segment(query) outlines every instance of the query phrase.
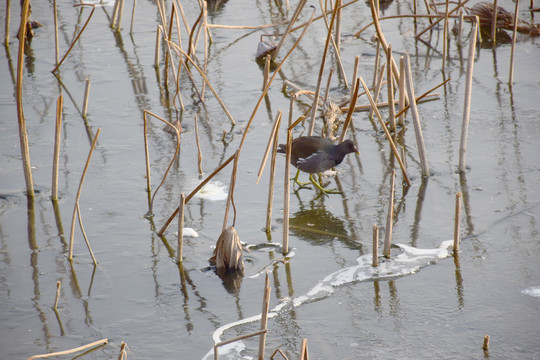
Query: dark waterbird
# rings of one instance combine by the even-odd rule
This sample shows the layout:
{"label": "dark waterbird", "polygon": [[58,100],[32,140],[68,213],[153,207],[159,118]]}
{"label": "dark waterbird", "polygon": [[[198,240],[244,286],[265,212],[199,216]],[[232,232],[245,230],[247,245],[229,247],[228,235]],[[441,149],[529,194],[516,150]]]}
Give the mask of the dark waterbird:
{"label": "dark waterbird", "polygon": [[[293,140],[291,146],[291,164],[296,167],[298,171],[294,179],[297,184],[303,186],[306,184],[298,182],[299,171],[310,173],[309,178],[311,182],[315,186],[323,193],[336,193],[336,191],[328,190],[323,189],[321,185],[313,179],[314,174],[326,171],[340,164],[348,153],[359,153],[352,140],[346,140],[339,144],[335,145],[328,139],[318,136],[302,136]],[[286,144],[280,144],[277,152],[282,153],[286,153]]]}

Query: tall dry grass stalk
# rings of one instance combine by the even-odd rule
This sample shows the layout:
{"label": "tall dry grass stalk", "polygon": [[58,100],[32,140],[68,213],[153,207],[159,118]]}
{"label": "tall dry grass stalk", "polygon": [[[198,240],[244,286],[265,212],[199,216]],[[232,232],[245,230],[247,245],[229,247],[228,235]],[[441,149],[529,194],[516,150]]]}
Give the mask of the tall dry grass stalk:
{"label": "tall dry grass stalk", "polygon": [[[267,330],[268,318],[270,297],[271,293],[271,288],[269,284],[269,280],[268,269],[266,272],[264,292],[263,293],[263,302],[262,306],[261,317],[260,330]],[[259,344],[258,356],[258,360],[264,360],[265,345],[266,335],[266,331],[260,335]]]}
{"label": "tall dry grass stalk", "polygon": [[182,263],[183,255],[183,235],[184,221],[185,195],[183,192],[180,197],[179,207],[178,220],[178,230],[177,253],[177,262],[178,264]]}
{"label": "tall dry grass stalk", "polygon": [[472,80],[474,64],[474,59],[479,22],[475,21],[473,24],[473,28],[471,32],[471,37],[469,41],[469,46],[466,78],[465,91],[465,95],[463,113],[463,119],[462,123],[460,144],[459,153],[459,163],[458,170],[463,173],[466,169],[466,155],[468,135],[468,128],[469,124],[472,90]]}
{"label": "tall dry grass stalk", "polygon": [[455,206],[454,227],[454,244],[453,248],[454,252],[458,252],[459,251],[460,239],[460,224],[461,204],[462,194],[463,193],[459,192],[456,195]]}
{"label": "tall dry grass stalk", "polygon": [[149,213],[151,213],[153,209],[153,203],[156,195],[158,191],[164,183],[171,168],[175,161],[178,156],[180,147],[180,138],[181,130],[176,126],[166,120],[151,112],[147,110],[143,110],[144,128],[145,152],[146,161],[147,179],[147,191],[151,193],[150,182],[150,172],[149,157],[147,135],[147,114],[152,116],[163,122],[175,132],[176,136],[176,146],[174,155],[169,164],[160,183],[152,195],[149,206]]}
{"label": "tall dry grass stalk", "polygon": [[378,267],[378,253],[379,233],[379,228],[375,223],[373,226],[372,245],[373,243],[372,256],[372,267]]}
{"label": "tall dry grass stalk", "polygon": [[388,208],[386,224],[384,245],[383,248],[383,254],[386,258],[390,258],[390,251],[392,239],[393,226],[394,210],[394,206],[395,172],[393,168],[390,183],[390,191],[388,203]]}
{"label": "tall dry grass stalk", "polygon": [[393,153],[397,160],[401,168],[404,179],[408,186],[412,185],[411,184],[410,180],[407,173],[405,166],[401,158],[394,142],[382,118],[380,113],[377,108],[372,96],[371,95],[367,86],[360,76],[360,81],[363,86],[369,101],[376,114],[380,124],[384,131],[388,141],[392,149]]}
{"label": "tall dry grass stalk", "polygon": [[[519,0],[516,0],[514,18],[513,30],[512,43],[510,61],[509,78],[508,82],[511,87],[513,83],[514,67],[514,61],[515,47],[517,36],[517,29],[519,13]],[[494,11],[495,14],[498,11]]]}
{"label": "tall dry grass stalk", "polygon": [[423,176],[429,177],[429,168],[421,126],[418,110],[416,105],[412,74],[409,55],[405,53],[405,61],[406,83],[407,93],[410,100],[411,98],[410,104],[411,116],[412,116],[416,139]]}
{"label": "tall dry grass stalk", "polygon": [[101,130],[101,128],[98,128],[93,140],[80,180],[79,185],[76,196],[75,201],[72,218],[70,234],[69,249],[69,253],[68,258],[71,262],[73,259],[73,246],[74,238],[75,218],[77,215],[79,205],[79,201],[85,176],[94,150]]}
{"label": "tall dry grass stalk", "polygon": [[[236,157],[233,155],[217,168],[204,180],[186,197],[185,203],[188,203],[195,194],[202,188],[218,173],[232,161]],[[177,207],[173,213],[169,217],[165,223],[162,227],[157,233],[158,236],[162,236],[167,229],[170,224],[174,219],[177,215],[179,211],[179,207]]]}
{"label": "tall dry grass stalk", "polygon": [[57,100],[56,107],[56,113],[55,136],[55,141],[53,157],[52,183],[51,190],[51,197],[55,202],[58,198],[58,177],[59,157],[61,134],[62,115],[63,103],[63,96],[61,93]]}
{"label": "tall dry grass stalk", "polygon": [[335,4],[333,14],[332,12],[332,17],[327,34],[326,40],[321,61],[315,94],[315,99],[312,106],[309,125],[308,132],[308,136],[311,136],[313,133],[317,113],[318,103],[323,73],[324,71],[329,44],[332,37],[332,29],[333,29],[337,12],[337,9],[341,3],[341,0],[335,0]]}
{"label": "tall dry grass stalk", "polygon": [[26,187],[26,193],[27,197],[32,198],[34,197],[34,188],[31,167],[30,155],[25,117],[24,118],[22,89],[23,83],[24,55],[26,38],[26,24],[28,20],[29,0],[23,0],[21,11],[21,17],[18,37],[19,41],[16,86],[16,94],[17,110],[19,130],[19,137]]}
{"label": "tall dry grass stalk", "polygon": [[75,348],[63,351],[56,352],[45,354],[35,355],[28,358],[27,360],[29,360],[41,358],[46,358],[50,357],[63,355],[70,354],[91,348],[96,347],[98,347],[104,345],[108,343],[108,339],[100,339],[102,340],[95,341],[91,343]]}
{"label": "tall dry grass stalk", "polygon": [[64,61],[69,53],[84,31],[93,15],[95,10],[95,5],[81,4],[79,5],[74,5],[77,6],[92,6],[92,10],[83,26],[80,31],[74,39],[71,44],[67,51],[60,61],[61,62],[58,62],[56,66],[56,67],[50,72],[55,73]]}

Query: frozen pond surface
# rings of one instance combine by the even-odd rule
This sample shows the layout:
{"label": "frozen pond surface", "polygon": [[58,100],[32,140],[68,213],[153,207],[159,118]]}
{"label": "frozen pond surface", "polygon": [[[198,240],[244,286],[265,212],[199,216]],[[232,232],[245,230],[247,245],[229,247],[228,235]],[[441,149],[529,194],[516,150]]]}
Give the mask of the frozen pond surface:
{"label": "frozen pond surface", "polygon": [[[281,255],[284,159],[278,157],[271,240],[265,234],[269,166],[257,185],[257,172],[278,110],[288,120],[289,96],[283,89],[285,78],[310,91],[315,89],[326,33],[323,21],[316,20],[278,75],[255,117],[240,156],[235,194],[236,228],[246,247],[246,276],[223,282],[209,266],[208,260],[222,228],[231,167],[226,168],[186,206],[184,225],[199,236],[185,238],[183,270],[175,262],[177,224],[173,222],[163,238],[155,235],[177,206],[182,192],[188,194],[209,174],[236,151],[262,89],[263,71],[254,59],[260,35],[274,30],[211,29],[213,43],[208,48],[208,78],[238,124],[232,125],[208,87],[202,106],[187,77],[180,85],[184,110],[177,112],[173,100],[176,85],[163,83],[163,56],[159,73],[153,68],[158,11],[154,1],[137,1],[133,31],[130,36],[131,2],[125,6],[121,33],[116,34],[108,27],[113,1],[97,7],[87,28],[55,76],[53,1],[32,1],[32,19],[42,23],[25,55],[23,93],[36,197],[27,203],[19,144],[14,84],[17,59],[18,2],[12,2],[10,48],[1,59],[0,96],[0,358],[12,359],[73,348],[107,337],[111,343],[83,357],[90,359],[117,358],[122,340],[129,346],[129,358],[202,359],[218,339],[224,340],[258,330],[266,269],[270,276],[271,295],[266,356],[279,347],[291,358],[298,358],[302,338],[307,338],[310,356],[315,359],[540,359],[540,224],[540,164],[538,140],[540,136],[540,39],[519,34],[515,55],[514,86],[507,86],[511,45],[483,46],[476,51],[466,174],[457,173],[470,23],[464,25],[464,48],[457,47],[455,35],[451,35],[446,73],[441,73],[442,29],[416,43],[412,19],[385,20],[381,25],[396,58],[409,52],[417,96],[450,78],[436,100],[418,105],[431,173],[430,178],[422,179],[414,131],[409,114],[406,131],[399,136],[413,186],[404,187],[399,167],[378,124],[369,120],[367,112],[355,112],[348,136],[357,143],[361,156],[350,154],[327,181],[343,193],[325,197],[312,190],[291,191],[289,257]],[[183,127],[179,156],[154,201],[153,217],[148,218],[143,131],[143,109],[173,122],[180,118]],[[371,85],[376,49],[371,26],[358,38],[351,36],[371,21],[368,4],[358,2],[343,9],[341,57],[350,84],[355,56],[360,56],[359,74]],[[208,20],[212,24],[255,25],[283,22],[292,12],[274,2],[226,2],[219,10],[210,12]],[[393,237],[392,258],[375,270],[370,266],[373,224],[378,225],[384,238],[391,171],[397,169]],[[77,226],[73,267],[67,259],[71,219],[76,193],[92,139],[98,128],[102,130],[84,182],[80,203],[84,226],[99,264],[95,269]],[[157,187],[173,155],[176,139],[154,118],[149,123],[149,144],[153,190]],[[73,2],[57,1],[61,57],[90,14],[89,7],[73,7]],[[65,98],[61,141],[58,209],[50,201],[56,101],[61,92]],[[463,192],[460,256],[454,258],[444,242],[453,237],[455,193]],[[223,358],[257,358],[257,340],[236,343]],[[334,73],[329,97],[337,103],[350,94],[342,79]],[[412,5],[402,0],[391,2],[382,15],[410,14]],[[92,79],[87,120],[80,115],[86,78]],[[197,1],[181,2],[191,26],[199,14]],[[195,115],[198,119],[203,176],[198,175]],[[308,98],[302,96],[294,111],[294,120],[308,109]],[[329,68],[336,67],[336,59],[330,51],[323,82],[324,92]],[[57,317],[53,309],[57,281],[62,281]],[[480,349],[485,334],[492,338],[489,354]],[[296,31],[284,45],[283,57],[300,33]],[[520,17],[531,20],[525,3],[520,6]],[[504,0],[498,4],[513,12],[514,3]],[[202,37],[196,54],[204,60]],[[308,20],[311,10],[302,11],[301,22]],[[297,126],[293,136],[299,136],[305,129]],[[279,142],[286,142],[282,125]]]}

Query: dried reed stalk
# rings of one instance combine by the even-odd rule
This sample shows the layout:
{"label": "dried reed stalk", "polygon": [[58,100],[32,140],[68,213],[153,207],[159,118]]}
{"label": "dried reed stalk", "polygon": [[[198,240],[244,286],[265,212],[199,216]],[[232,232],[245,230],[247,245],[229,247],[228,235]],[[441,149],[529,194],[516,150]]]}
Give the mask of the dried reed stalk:
{"label": "dried reed stalk", "polygon": [[132,14],[131,18],[130,29],[130,34],[134,33],[133,32],[134,19],[135,15],[135,10],[137,2],[137,0],[133,0]]}
{"label": "dried reed stalk", "polygon": [[149,213],[151,213],[153,208],[153,203],[156,195],[158,191],[164,183],[173,164],[177,157],[179,153],[180,145],[180,139],[181,129],[166,120],[151,112],[147,110],[143,111],[144,126],[145,146],[145,150],[147,169],[147,183],[148,189],[147,191],[151,192],[150,183],[150,176],[149,159],[147,141],[147,129],[146,131],[147,124],[147,114],[152,116],[163,122],[168,126],[172,128],[175,132],[177,141],[174,155],[169,164],[160,183],[154,192],[151,198],[149,206]]}
{"label": "dried reed stalk", "polygon": [[474,62],[474,58],[478,28],[478,21],[473,22],[473,28],[469,42],[468,58],[465,91],[465,96],[463,113],[463,117],[459,153],[459,164],[458,168],[460,172],[464,172],[466,169],[466,153],[470,112],[472,89],[472,81]]}
{"label": "dried reed stalk", "polygon": [[227,227],[229,208],[232,203],[234,213],[233,223],[232,226],[235,226],[236,212],[234,201],[234,193],[236,181],[236,176],[238,164],[240,150],[237,149],[234,156],[233,169],[232,169],[228,195],[227,199],[222,231],[224,231]]}
{"label": "dried reed stalk", "polygon": [[406,169],[393,140],[381,116],[371,95],[367,86],[360,76],[360,80],[363,86],[369,101],[376,114],[380,124],[383,129],[392,149],[393,152],[399,164],[402,171],[403,176],[408,186],[412,185],[408,176]]}
{"label": "dried reed stalk", "polygon": [[157,26],[156,39],[155,51],[154,60],[154,66],[156,69],[159,68],[160,58],[160,50],[161,30],[161,26],[159,25]]}
{"label": "dried reed stalk", "polygon": [[76,205],[77,209],[77,216],[79,225],[84,239],[95,267],[96,265],[97,267],[97,261],[95,257],[91,248],[90,243],[87,236],[83,225],[81,213],[79,204],[77,201]]}
{"label": "dried reed stalk", "polygon": [[491,30],[491,36],[493,44],[494,47],[496,45],[496,41],[497,21],[497,17],[498,11],[497,0],[493,0],[493,7],[491,25],[492,23]]}
{"label": "dried reed stalk", "polygon": [[392,47],[389,43],[388,48],[386,55],[387,55],[387,90],[389,117],[389,128],[392,132],[396,130],[395,112],[394,97],[394,82],[391,67],[390,65],[393,60],[392,51]]}
{"label": "dried reed stalk", "polygon": [[24,173],[26,185],[26,193],[27,197],[32,198],[34,197],[34,190],[31,166],[27,131],[23,108],[22,88],[23,82],[24,52],[25,47],[27,23],[28,19],[29,0],[23,0],[21,8],[21,19],[18,37],[19,41],[17,70],[16,89],[17,115],[18,115],[19,136]]}
{"label": "dried reed stalk", "polygon": [[286,38],[290,32],[293,25],[296,21],[300,13],[307,1],[308,0],[300,0],[295,11],[291,17],[291,18],[286,29],[283,34],[276,48],[272,54],[272,60],[276,59],[283,44]]}
{"label": "dried reed stalk", "polygon": [[55,64],[57,65],[59,61],[59,48],[58,29],[58,21],[57,4],[56,0],[53,1],[54,7],[54,22],[55,42]]}
{"label": "dried reed stalk", "polygon": [[57,311],[57,307],[59,299],[61,287],[61,282],[59,281],[57,281],[56,288],[56,294],[54,303],[53,308],[54,311]]}
{"label": "dried reed stalk", "polygon": [[379,233],[379,227],[375,224],[374,223],[373,227],[372,244],[373,242],[372,259],[372,267],[378,267],[378,253]]}
{"label": "dried reed stalk", "polygon": [[83,346],[82,346],[68,350],[51,353],[45,354],[35,355],[28,358],[27,360],[30,360],[40,358],[46,358],[50,357],[63,355],[70,354],[84,350],[94,347],[103,345],[108,343],[108,339],[102,339],[97,341],[96,341]]}
{"label": "dried reed stalk", "polygon": [[127,345],[123,340],[121,343],[120,350],[118,358],[118,360],[126,360],[127,358]]}
{"label": "dried reed stalk", "polygon": [[443,45],[442,66],[442,70],[444,73],[446,66],[446,59],[448,56],[448,45],[449,37],[448,39],[449,19],[449,12],[448,14],[449,8],[449,4],[450,0],[445,0],[445,11],[444,15],[443,36]]}
{"label": "dried reed stalk", "polygon": [[148,146],[147,125],[147,121],[146,112],[143,112],[143,131],[144,141],[145,155],[146,169],[147,191],[149,194],[151,191],[151,177],[150,168],[149,153]]}
{"label": "dried reed stalk", "polygon": [[[261,315],[261,319],[260,330],[267,330],[268,317],[269,309],[270,296],[271,288],[269,284],[269,280],[268,269],[266,272],[264,293],[263,298],[263,302]],[[258,356],[258,360],[264,360],[265,343],[266,337],[266,331],[260,335],[259,344]]]}
{"label": "dried reed stalk", "polygon": [[233,125],[236,124],[232,116],[219,96],[213,87],[203,71],[187,53],[178,46],[178,45],[167,40],[168,44],[172,45],[173,48],[184,56],[195,68],[203,78],[208,87],[212,92],[216,98],[216,99],[222,108]]}
{"label": "dried reed stalk", "polygon": [[[359,66],[360,56],[356,55],[353,69],[353,73],[352,80],[357,79],[358,75],[358,70]],[[355,89],[353,86],[351,89],[351,93],[350,95],[352,100]]]}
{"label": "dried reed stalk", "polygon": [[120,0],[120,7],[119,9],[117,18],[114,26],[115,30],[119,32],[121,28],[121,23],[122,19],[125,0]]}
{"label": "dried reed stalk", "polygon": [[392,172],[390,184],[390,191],[388,203],[388,210],[386,224],[384,245],[383,248],[383,254],[387,259],[390,258],[390,251],[392,239],[393,226],[394,206],[395,179],[395,169],[393,169]]}
{"label": "dried reed stalk", "polygon": [[85,119],[87,115],[88,102],[90,86],[90,78],[87,78],[85,84],[85,88],[83,101],[82,114],[82,115]]}
{"label": "dried reed stalk", "polygon": [[262,334],[267,332],[269,330],[265,329],[264,330],[260,330],[252,333],[240,336],[239,336],[235,338],[220,342],[214,345],[214,360],[218,360],[219,358],[218,348],[221,346],[248,338],[261,335]]}
{"label": "dried reed stalk", "polygon": [[59,157],[61,134],[62,115],[63,101],[63,96],[61,93],[57,100],[56,109],[55,141],[53,159],[52,183],[51,190],[51,197],[55,202],[58,198],[58,177]]}
{"label": "dried reed stalk", "polygon": [[73,246],[74,236],[75,218],[77,214],[79,205],[79,201],[85,176],[94,150],[101,130],[101,128],[98,128],[93,140],[83,171],[81,177],[75,200],[74,208],[72,218],[70,234],[69,251],[68,259],[71,261],[73,260]]}
{"label": "dried reed stalk", "polygon": [[271,60],[271,56],[272,55],[268,54],[265,59],[265,63],[263,75],[263,81],[262,89],[263,91],[266,86],[266,85],[268,82],[270,70]]}
{"label": "dried reed stalk", "polygon": [[394,117],[398,117],[398,123],[404,130],[405,126],[405,108],[407,104],[405,102],[405,81],[404,58],[402,55],[400,58],[400,65],[399,88],[399,116],[397,115]]}
{"label": "dried reed stalk", "polygon": [[[218,173],[234,159],[236,155],[233,155],[217,168],[204,180],[186,197],[185,203],[188,203],[193,196],[203,187]],[[157,233],[158,236],[162,236],[167,229],[170,224],[177,215],[179,211],[178,206],[176,209],[170,216],[162,227]]]}
{"label": "dried reed stalk", "polygon": [[267,206],[266,230],[267,234],[270,234],[271,228],[272,213],[273,203],[273,199],[275,179],[275,175],[277,155],[278,142],[279,136],[278,137],[279,132],[279,128],[281,120],[281,115],[276,122],[277,123],[276,128],[274,132],[274,137],[272,149],[272,154],[270,170],[269,181],[269,186]]}
{"label": "dried reed stalk", "polygon": [[489,343],[490,337],[489,335],[485,335],[484,337],[482,349],[485,351],[488,351],[489,349]]}
{"label": "dried reed stalk", "polygon": [[[385,71],[386,64],[384,63],[383,63],[377,76],[377,80],[376,84],[374,88],[374,102],[377,103],[382,85],[384,77],[383,75]],[[370,119],[373,115],[374,111],[373,107],[369,112],[368,116]]]}
{"label": "dried reed stalk", "polygon": [[270,150],[274,141],[277,136],[281,120],[282,115],[282,111],[278,111],[278,113],[274,122],[274,124],[271,131],[263,157],[258,173],[258,177],[256,183],[258,184],[262,175]]}
{"label": "dried reed stalk", "polygon": [[358,96],[359,86],[359,78],[356,78],[356,82],[355,83],[353,96],[352,96],[350,105],[349,106],[349,110],[347,114],[346,119],[343,126],[342,132],[339,138],[339,143],[343,142],[345,138],[347,131],[348,128],[352,119],[352,114],[353,114]]}
{"label": "dried reed stalk", "polygon": [[381,47],[380,42],[377,36],[375,34],[374,36],[376,43],[376,49],[375,62],[373,68],[372,84],[372,88],[375,89],[377,84],[379,72],[380,60],[380,49]]}
{"label": "dried reed stalk", "polygon": [[[339,22],[341,17],[341,7],[337,7],[335,12],[336,18],[334,29],[330,28],[327,17],[323,16],[324,21],[328,31],[330,32],[330,38],[334,51],[336,58],[339,72],[342,77],[344,81],[345,88],[349,87],[344,68],[341,58],[339,45],[340,39],[340,28],[341,26]],[[325,11],[323,3],[323,0],[319,0],[322,13]],[[336,36],[332,35],[332,30],[335,30]]]}
{"label": "dried reed stalk", "polygon": [[198,151],[198,171],[200,176],[202,176],[203,172],[202,167],[202,161],[203,157],[200,144],[198,126],[198,118],[199,117],[195,116],[195,129],[196,143]]}
{"label": "dried reed stalk", "polygon": [[318,79],[315,94],[315,101],[313,102],[308,131],[308,136],[311,136],[313,133],[317,111],[318,103],[317,99],[319,98],[320,91],[322,78],[325,66],[328,49],[330,40],[332,36],[332,30],[334,25],[337,12],[337,8],[341,4],[341,0],[335,0],[334,10],[332,14],[332,18],[329,27],[321,61],[321,65],[319,71]]}
{"label": "dried reed stalk", "polygon": [[[410,104],[411,115],[413,120],[414,127],[417,144],[423,176],[429,177],[429,167],[424,142],[420,121],[418,110],[415,101],[411,101]],[[414,87],[413,85],[412,74],[409,55],[405,53],[405,64],[406,80],[407,93],[410,99],[415,99]]]}
{"label": "dried reed stalk", "polygon": [[64,61],[69,53],[84,31],[89,22],[92,17],[95,10],[95,6],[93,5],[82,4],[74,6],[92,6],[92,10],[81,30],[72,42],[66,53],[63,57],[60,62],[58,62],[56,66],[56,67],[50,72],[55,73]]}
{"label": "dried reed stalk", "polygon": [[307,338],[303,338],[302,340],[301,347],[300,355],[299,359],[302,360],[309,360]]}
{"label": "dried reed stalk", "polygon": [[[286,155],[285,163],[284,180],[284,195],[283,218],[283,233],[282,254],[285,255],[288,253],[289,231],[289,217],[290,195],[290,163],[291,159],[292,137],[292,130],[291,126],[292,118],[292,111],[289,114],[289,126],[287,130]],[[293,108],[294,96],[291,96],[291,100],[290,111]]]}
{"label": "dried reed stalk", "polygon": [[453,249],[456,254],[459,251],[460,239],[460,222],[461,204],[462,194],[463,193],[459,192],[456,195],[455,208],[454,229],[454,245]]}
{"label": "dried reed stalk", "polygon": [[4,44],[6,48],[9,48],[9,38],[10,18],[10,0],[6,0],[6,8],[5,23],[5,27]]}
{"label": "dried reed stalk", "polygon": [[183,253],[183,239],[184,217],[185,199],[185,195],[183,192],[180,197],[179,207],[178,220],[178,229],[177,252],[177,262],[178,264],[182,263]]}
{"label": "dried reed stalk", "polygon": [[[512,43],[510,60],[509,79],[509,83],[511,87],[513,83],[514,65],[514,61],[515,47],[517,36],[517,30],[519,10],[519,0],[516,0],[515,9],[513,30]],[[498,13],[494,10],[494,14]]]}

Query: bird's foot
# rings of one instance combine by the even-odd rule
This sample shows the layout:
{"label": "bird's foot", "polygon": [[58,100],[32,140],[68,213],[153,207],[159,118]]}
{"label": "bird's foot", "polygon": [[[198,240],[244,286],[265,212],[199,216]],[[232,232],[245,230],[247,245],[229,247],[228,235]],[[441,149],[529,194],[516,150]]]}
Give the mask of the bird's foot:
{"label": "bird's foot", "polygon": [[319,189],[319,191],[325,195],[332,194],[341,194],[341,192],[336,189],[324,189],[313,177],[313,173],[309,178],[312,184]]}

